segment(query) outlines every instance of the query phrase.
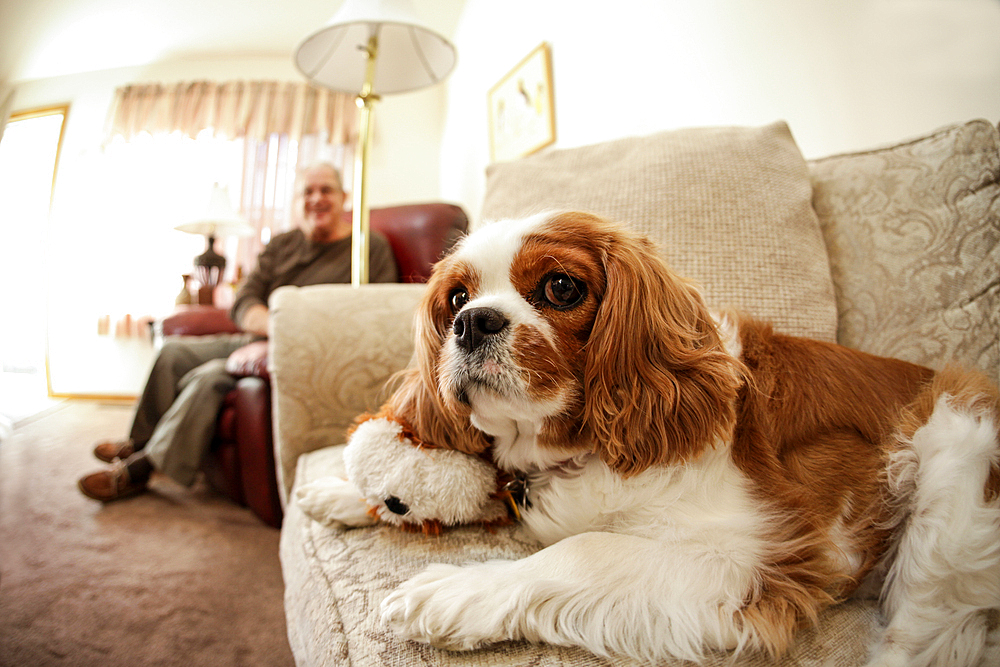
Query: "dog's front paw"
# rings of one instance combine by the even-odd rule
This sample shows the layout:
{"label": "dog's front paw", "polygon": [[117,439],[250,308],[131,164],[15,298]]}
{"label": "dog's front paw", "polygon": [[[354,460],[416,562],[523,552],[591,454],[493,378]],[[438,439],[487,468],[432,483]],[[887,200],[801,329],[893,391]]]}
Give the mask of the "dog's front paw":
{"label": "dog's front paw", "polygon": [[373,525],[377,521],[368,513],[368,508],[357,488],[350,481],[334,477],[325,477],[299,487],[296,493],[296,501],[305,514],[317,522],[334,527],[356,527]]}
{"label": "dog's front paw", "polygon": [[440,564],[432,565],[394,590],[381,604],[382,619],[401,638],[427,643],[439,648],[454,650],[467,650],[513,638],[514,630],[511,586],[494,571],[503,565],[499,562],[460,567]]}

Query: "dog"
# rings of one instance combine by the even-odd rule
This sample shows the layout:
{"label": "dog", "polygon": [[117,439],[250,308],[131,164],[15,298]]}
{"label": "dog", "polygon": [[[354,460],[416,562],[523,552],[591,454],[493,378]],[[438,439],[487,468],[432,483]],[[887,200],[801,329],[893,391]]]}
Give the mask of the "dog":
{"label": "dog", "polygon": [[650,241],[620,225],[586,213],[546,213],[492,224],[467,237],[435,267],[417,316],[415,361],[381,411],[430,443],[477,455],[489,449],[497,466],[519,480],[523,525],[544,547],[523,560],[428,566],[382,601],[381,617],[402,637],[457,651],[518,639],[584,648],[601,656],[623,655],[652,664],[669,656],[696,661],[715,651],[763,651],[777,658],[789,648],[799,627],[817,622],[819,611],[862,590],[877,589],[887,626],[870,655],[870,665],[976,665],[985,648],[988,610],[1000,607],[1000,393],[983,375],[949,366],[941,372],[827,343],[778,334],[767,324],[737,313],[712,314],[696,286],[672,272]]}

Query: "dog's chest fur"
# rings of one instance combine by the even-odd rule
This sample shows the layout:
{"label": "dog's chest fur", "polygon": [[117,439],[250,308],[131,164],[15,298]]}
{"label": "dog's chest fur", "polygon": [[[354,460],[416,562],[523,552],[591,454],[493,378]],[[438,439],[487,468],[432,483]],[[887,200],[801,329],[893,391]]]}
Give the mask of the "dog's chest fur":
{"label": "dog's chest fur", "polygon": [[553,469],[528,475],[528,507],[523,513],[524,527],[542,543],[548,545],[575,534],[596,531],[616,532],[665,541],[685,551],[730,558],[736,555],[750,567],[762,554],[761,539],[768,519],[759,502],[755,502],[746,479],[731,462],[725,445],[721,445],[685,465],[652,468],[637,475],[626,478],[613,471],[596,456],[587,454],[576,457]]}

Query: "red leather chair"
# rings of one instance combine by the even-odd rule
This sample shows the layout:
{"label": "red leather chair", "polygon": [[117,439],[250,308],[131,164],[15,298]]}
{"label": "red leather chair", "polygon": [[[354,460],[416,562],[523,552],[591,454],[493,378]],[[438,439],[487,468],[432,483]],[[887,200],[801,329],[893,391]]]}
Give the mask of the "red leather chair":
{"label": "red leather chair", "polygon": [[[270,383],[267,367],[267,341],[259,341],[237,350],[227,360],[226,369],[239,378],[235,388],[227,395],[219,416],[211,450],[202,465],[207,481],[215,488],[239,504],[247,506],[267,525],[280,527],[282,516],[274,462]],[[380,208],[370,210],[370,226],[386,236],[393,250],[402,282],[426,282],[432,266],[468,229],[468,218],[459,206],[441,203],[427,203]],[[238,327],[229,319],[227,311],[211,306],[183,306],[161,322],[163,335],[198,335],[238,332]],[[348,211],[344,219],[351,219]]]}

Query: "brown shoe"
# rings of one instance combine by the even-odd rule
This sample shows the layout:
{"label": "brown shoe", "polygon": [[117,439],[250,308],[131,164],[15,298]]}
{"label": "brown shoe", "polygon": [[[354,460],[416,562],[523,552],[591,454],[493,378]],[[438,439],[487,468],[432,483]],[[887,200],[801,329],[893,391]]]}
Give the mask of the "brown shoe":
{"label": "brown shoe", "polygon": [[94,449],[94,456],[100,460],[110,464],[117,459],[125,459],[135,452],[134,442],[130,439],[124,439],[117,441],[108,441],[99,443]]}
{"label": "brown shoe", "polygon": [[78,487],[83,494],[93,499],[103,502],[108,502],[133,496],[146,491],[148,481],[134,482],[124,461],[117,461],[109,469],[85,476],[78,481]]}

